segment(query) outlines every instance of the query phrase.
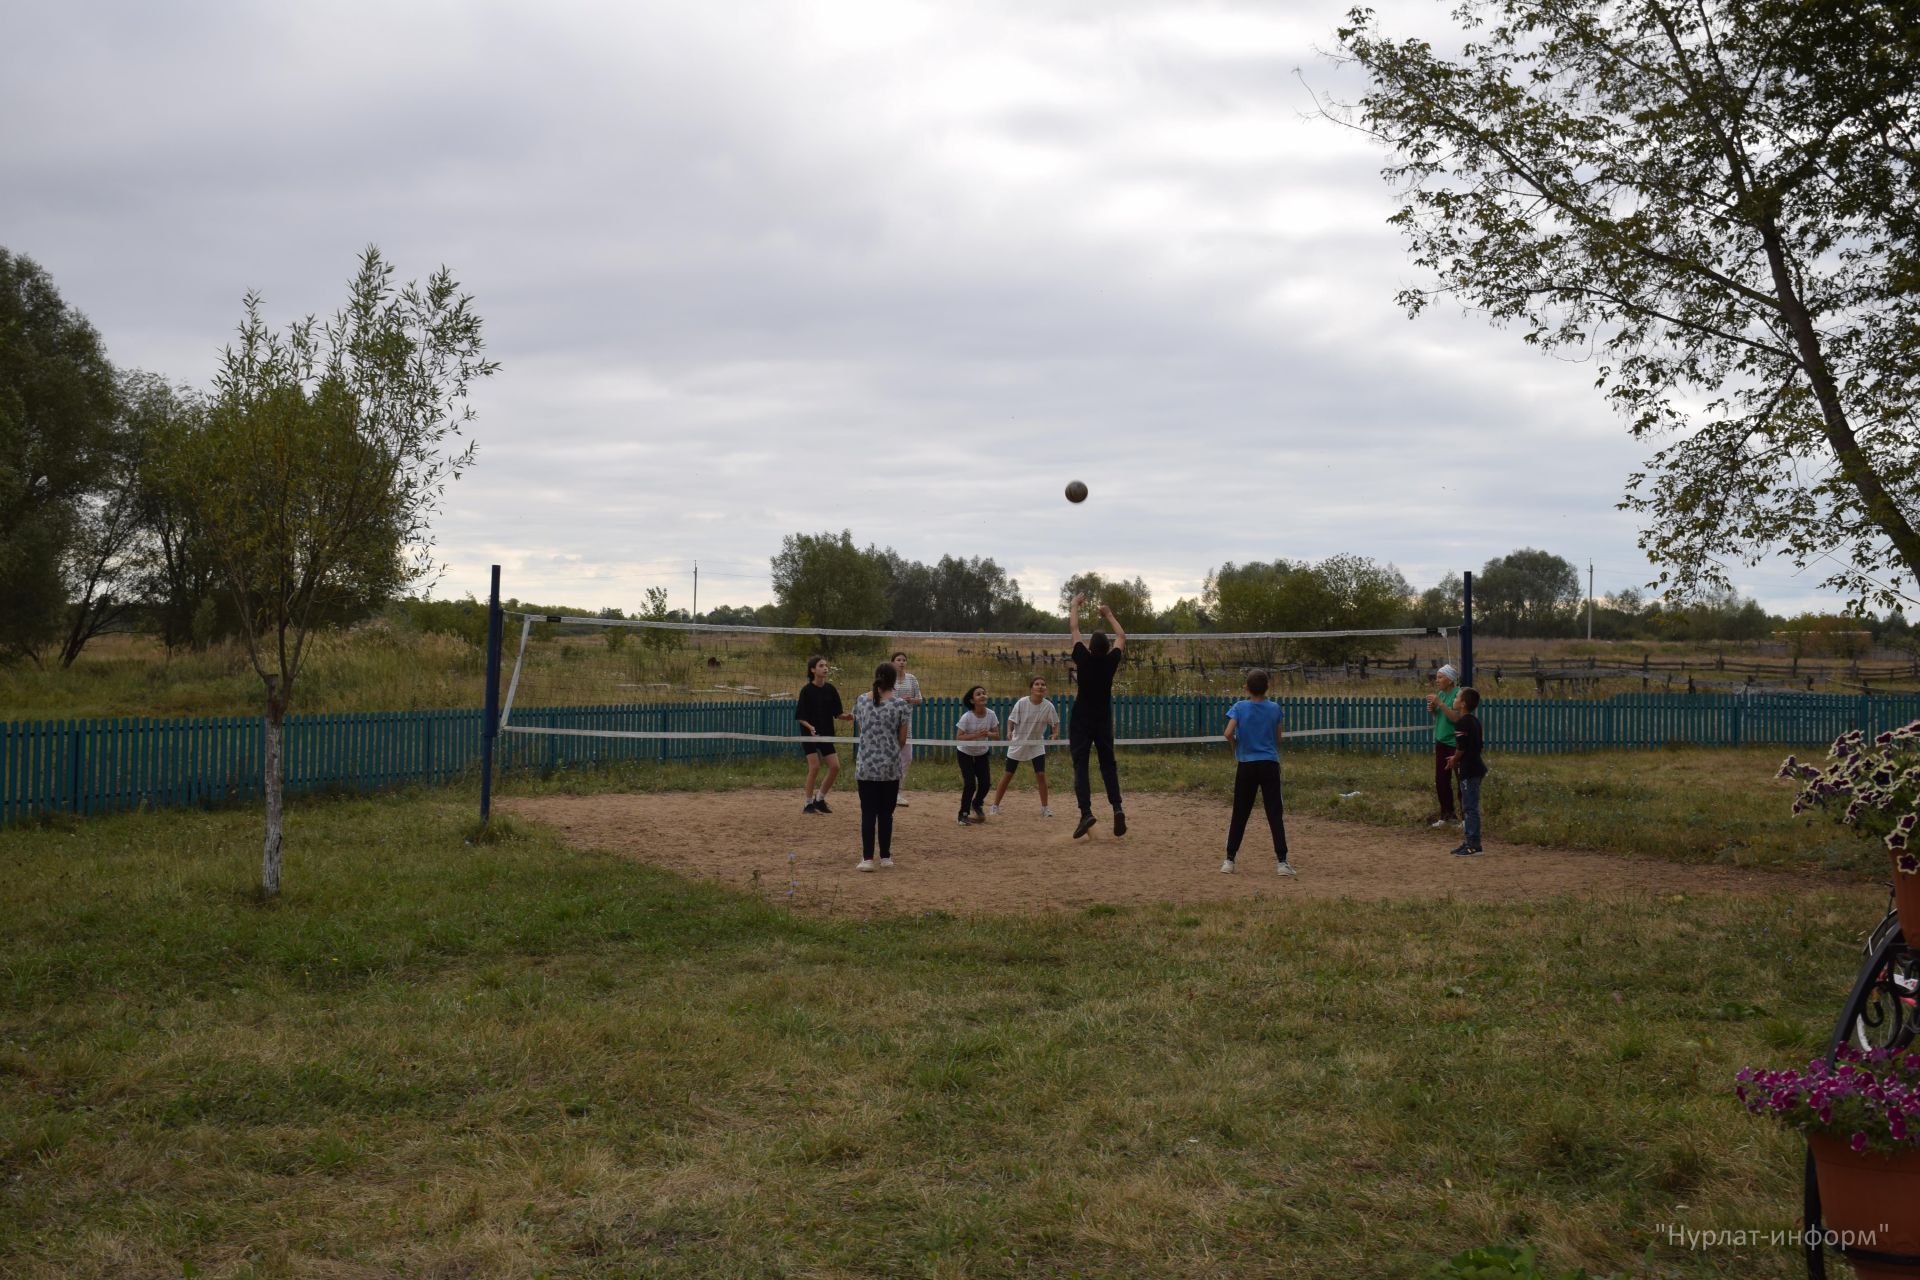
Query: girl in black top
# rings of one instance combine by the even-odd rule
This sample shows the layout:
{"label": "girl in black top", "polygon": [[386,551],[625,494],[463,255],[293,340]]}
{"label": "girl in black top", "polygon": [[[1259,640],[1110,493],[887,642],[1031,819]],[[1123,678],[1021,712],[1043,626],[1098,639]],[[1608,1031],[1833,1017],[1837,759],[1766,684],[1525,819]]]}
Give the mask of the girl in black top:
{"label": "girl in black top", "polygon": [[[824,656],[814,655],[808,662],[809,683],[802,687],[797,698],[796,719],[804,736],[811,737],[832,736],[834,720],[852,720],[852,714],[844,712],[837,688],[827,681],[828,663]],[[804,742],[802,747],[809,765],[806,786],[807,801],[802,813],[831,813],[825,799],[837,777],[840,768],[835,745],[831,743]],[[815,784],[824,759],[826,766],[825,780],[816,791]]]}

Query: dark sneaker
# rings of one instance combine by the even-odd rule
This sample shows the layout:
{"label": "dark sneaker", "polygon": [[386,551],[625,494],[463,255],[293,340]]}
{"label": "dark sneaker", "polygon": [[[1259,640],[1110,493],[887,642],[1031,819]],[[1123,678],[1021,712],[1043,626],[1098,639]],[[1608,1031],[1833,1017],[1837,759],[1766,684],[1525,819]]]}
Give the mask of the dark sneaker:
{"label": "dark sneaker", "polygon": [[1119,810],[1115,810],[1113,817],[1114,833],[1116,837],[1124,836],[1127,832],[1127,822],[1123,812]]}
{"label": "dark sneaker", "polygon": [[823,798],[814,802],[814,808],[817,813],[824,814],[830,814],[833,812]]}
{"label": "dark sneaker", "polygon": [[814,801],[810,801],[803,807],[803,814],[812,814],[820,812],[818,802]]}
{"label": "dark sneaker", "polygon": [[966,812],[963,811],[958,814],[957,821],[958,825],[967,826],[972,824]]}
{"label": "dark sneaker", "polygon": [[1480,848],[1463,844],[1450,852],[1456,856],[1478,856],[1484,851]]}
{"label": "dark sneaker", "polygon": [[1097,820],[1092,813],[1083,813],[1073,833],[1073,839],[1079,839],[1091,831]]}
{"label": "dark sneaker", "polygon": [[987,816],[982,808],[976,807],[973,812],[972,818],[972,822],[976,824],[984,824],[987,820]]}

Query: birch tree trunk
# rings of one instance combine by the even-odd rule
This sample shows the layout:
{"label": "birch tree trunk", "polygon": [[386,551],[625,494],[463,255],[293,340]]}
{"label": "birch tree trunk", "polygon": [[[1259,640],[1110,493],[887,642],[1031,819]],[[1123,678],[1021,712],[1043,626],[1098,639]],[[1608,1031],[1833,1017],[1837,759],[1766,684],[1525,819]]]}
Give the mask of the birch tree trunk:
{"label": "birch tree trunk", "polygon": [[261,877],[261,896],[266,899],[277,897],[280,887],[283,833],[284,778],[282,741],[285,705],[275,681],[270,681],[264,714],[264,771],[266,828]]}

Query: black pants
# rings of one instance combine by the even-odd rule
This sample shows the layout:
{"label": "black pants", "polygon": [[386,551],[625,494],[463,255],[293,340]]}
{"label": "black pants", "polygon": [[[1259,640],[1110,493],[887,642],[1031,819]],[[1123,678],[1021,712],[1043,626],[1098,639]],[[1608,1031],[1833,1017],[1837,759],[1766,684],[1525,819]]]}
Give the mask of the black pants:
{"label": "black pants", "polygon": [[869,860],[875,856],[876,835],[880,857],[890,857],[893,817],[898,798],[900,783],[898,779],[876,780],[857,780],[857,789],[861,813],[862,858]]}
{"label": "black pants", "polygon": [[1445,820],[1452,820],[1456,818],[1454,774],[1450,766],[1454,745],[1436,742],[1434,762],[1435,780],[1435,791],[1440,807],[1440,817]]}
{"label": "black pants", "polygon": [[1089,753],[1096,752],[1108,802],[1115,811],[1123,809],[1114,750],[1114,731],[1111,724],[1091,726],[1075,721],[1069,724],[1069,743],[1074,772],[1074,789],[1080,812],[1084,814],[1091,812],[1091,780],[1089,770]]}
{"label": "black pants", "polygon": [[972,755],[956,749],[963,786],[959,812],[964,815],[973,810],[983,808],[990,789],[991,771],[991,754]]}
{"label": "black pants", "polygon": [[1227,859],[1234,859],[1241,845],[1251,813],[1256,793],[1262,798],[1277,860],[1287,862],[1288,853],[1283,821],[1280,767],[1277,761],[1239,761],[1236,772],[1233,805],[1227,844]]}

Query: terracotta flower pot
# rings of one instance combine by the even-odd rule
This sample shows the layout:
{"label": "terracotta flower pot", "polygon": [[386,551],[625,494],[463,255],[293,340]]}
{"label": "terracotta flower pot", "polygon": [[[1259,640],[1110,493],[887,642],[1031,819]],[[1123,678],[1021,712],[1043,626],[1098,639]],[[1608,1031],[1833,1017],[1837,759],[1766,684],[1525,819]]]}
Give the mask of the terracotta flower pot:
{"label": "terracotta flower pot", "polygon": [[[1894,1155],[1876,1152],[1854,1153],[1845,1141],[1821,1135],[1809,1135],[1826,1229],[1876,1253],[1920,1256],[1920,1150],[1906,1150]],[[1861,1280],[1894,1280],[1920,1276],[1920,1266],[1898,1265],[1848,1258]]]}
{"label": "terracotta flower pot", "polygon": [[1895,854],[1893,882],[1895,900],[1908,946],[1920,946],[1920,874],[1903,873],[1899,868],[1899,854]]}

